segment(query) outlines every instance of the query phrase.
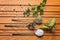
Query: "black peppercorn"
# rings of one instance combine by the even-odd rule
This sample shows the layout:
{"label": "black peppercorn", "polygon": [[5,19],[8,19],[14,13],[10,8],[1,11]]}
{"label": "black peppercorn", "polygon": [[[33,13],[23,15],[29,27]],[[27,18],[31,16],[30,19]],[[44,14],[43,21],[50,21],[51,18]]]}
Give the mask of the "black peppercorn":
{"label": "black peppercorn", "polygon": [[35,27],[35,23],[31,23],[27,25],[28,29],[33,30],[35,29],[34,25]]}

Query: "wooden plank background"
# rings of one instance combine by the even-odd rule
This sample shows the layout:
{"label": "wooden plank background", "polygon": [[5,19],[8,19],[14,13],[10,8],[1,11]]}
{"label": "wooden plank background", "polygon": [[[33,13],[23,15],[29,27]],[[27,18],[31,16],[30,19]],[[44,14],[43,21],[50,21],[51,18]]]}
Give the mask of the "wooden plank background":
{"label": "wooden plank background", "polygon": [[[44,24],[49,22],[51,18],[56,18],[56,26],[55,24],[56,29],[55,33],[45,33],[43,37],[42,38],[36,37],[34,34],[33,36],[32,33],[34,31],[28,30],[29,29],[25,26],[29,23],[27,22],[31,22],[35,19],[32,17],[32,12],[29,17],[24,17],[23,14],[23,10],[24,8],[24,10],[29,7],[30,8],[31,8],[28,4],[29,2],[32,6],[36,6],[40,4],[39,3],[43,0],[0,0],[0,35],[3,34],[7,34],[19,32],[30,32],[31,34],[31,35],[19,36],[10,36],[4,35],[6,36],[2,35],[4,36],[0,36],[0,40],[60,40],[60,0],[47,0],[47,3],[45,7],[44,8],[44,12],[45,12],[43,16],[42,15],[43,19],[43,24],[41,25],[36,25],[35,30],[42,26]],[[16,17],[17,14],[18,19],[19,18],[30,18],[26,21],[27,20],[16,21],[12,21],[13,18]],[[6,24],[17,25],[23,25],[20,27],[5,27]],[[20,7],[23,7],[23,9],[22,8]],[[15,8],[15,12],[14,10]],[[18,13],[16,13],[16,12],[17,12]]]}

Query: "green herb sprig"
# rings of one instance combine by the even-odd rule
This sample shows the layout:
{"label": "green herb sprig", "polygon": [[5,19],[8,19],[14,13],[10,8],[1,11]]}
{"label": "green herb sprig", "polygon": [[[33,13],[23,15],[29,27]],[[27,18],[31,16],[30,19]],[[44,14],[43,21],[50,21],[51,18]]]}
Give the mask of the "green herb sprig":
{"label": "green herb sprig", "polygon": [[30,14],[30,9],[28,8],[23,14],[27,16],[27,18]]}
{"label": "green herb sprig", "polygon": [[[42,3],[41,3],[37,6],[31,6],[31,4],[28,3],[28,5],[32,7],[31,8],[31,10],[30,9],[26,11],[25,10],[25,15],[29,16],[30,15],[30,11],[33,11],[32,14],[33,12],[33,17],[38,17],[38,13],[40,13],[40,15],[44,15],[44,8],[47,1],[48,0],[43,0]],[[36,10],[36,11],[35,12],[35,10]]]}

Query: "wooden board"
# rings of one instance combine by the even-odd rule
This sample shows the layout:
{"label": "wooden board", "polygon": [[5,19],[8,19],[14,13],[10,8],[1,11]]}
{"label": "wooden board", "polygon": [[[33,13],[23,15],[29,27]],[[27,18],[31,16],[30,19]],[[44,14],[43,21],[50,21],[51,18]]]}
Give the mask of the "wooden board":
{"label": "wooden board", "polygon": [[[32,31],[27,28],[26,25],[28,25],[29,23],[33,22],[34,19],[36,18],[33,18],[33,16],[32,15],[33,13],[31,12],[30,16],[29,17],[24,17],[23,13],[25,9],[27,9],[29,7],[29,8],[32,8],[27,4],[30,3],[32,6],[36,6],[40,4],[42,0],[0,0],[0,40],[60,40],[60,0],[47,0],[47,3],[46,6],[44,7],[44,15],[42,16],[43,17],[42,19],[43,19],[43,22],[42,22],[43,24],[40,25],[37,25],[35,26],[35,30],[34,31]],[[45,33],[43,37],[37,37],[37,36],[35,36],[33,33],[35,32],[38,28],[47,23],[49,23],[50,19],[52,19],[52,18],[56,18],[56,25],[55,26],[56,27],[56,31],[54,33],[48,33],[48,32],[45,32]],[[18,36],[13,36],[14,33],[20,33],[20,32],[23,32],[21,34],[24,34],[25,33],[26,34],[27,33],[27,35],[18,35]],[[16,18],[23,19],[23,18],[26,18],[24,20],[19,20],[19,21],[12,21],[12,19],[16,17]],[[11,24],[10,25],[13,25],[13,27],[5,27],[5,25]],[[16,26],[16,25],[19,25],[19,26]],[[21,7],[23,7],[23,9]],[[39,16],[40,16],[40,13]],[[18,12],[16,13],[16,12]],[[29,19],[27,20],[27,19]],[[14,11],[15,10],[15,11]],[[15,26],[16,26],[16,27]]]}

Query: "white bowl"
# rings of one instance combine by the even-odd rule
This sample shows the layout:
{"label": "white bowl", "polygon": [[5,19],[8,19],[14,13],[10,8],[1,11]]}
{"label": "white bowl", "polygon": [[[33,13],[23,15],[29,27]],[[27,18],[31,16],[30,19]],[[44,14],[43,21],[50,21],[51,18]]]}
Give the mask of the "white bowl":
{"label": "white bowl", "polygon": [[36,36],[43,36],[44,32],[42,29],[38,29],[35,33]]}

